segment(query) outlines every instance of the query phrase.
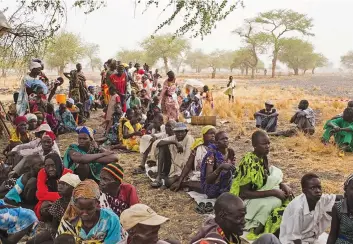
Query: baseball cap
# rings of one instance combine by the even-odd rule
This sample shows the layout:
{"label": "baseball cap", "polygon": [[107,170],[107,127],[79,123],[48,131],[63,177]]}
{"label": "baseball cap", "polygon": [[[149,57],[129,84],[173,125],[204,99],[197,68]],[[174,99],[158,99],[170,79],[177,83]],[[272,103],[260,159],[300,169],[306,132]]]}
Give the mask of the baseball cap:
{"label": "baseball cap", "polygon": [[159,215],[153,210],[148,206],[143,204],[135,204],[121,213],[120,220],[120,221],[122,225],[125,230],[128,230],[132,228],[138,224],[153,226],[161,225],[170,219],[167,218]]}

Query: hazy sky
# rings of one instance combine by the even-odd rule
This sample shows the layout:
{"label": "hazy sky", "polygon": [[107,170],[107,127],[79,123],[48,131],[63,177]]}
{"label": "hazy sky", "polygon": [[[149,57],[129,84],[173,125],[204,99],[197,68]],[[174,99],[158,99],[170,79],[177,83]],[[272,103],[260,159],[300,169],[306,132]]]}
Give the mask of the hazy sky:
{"label": "hazy sky", "polygon": [[[333,62],[337,67],[339,64],[340,56],[344,54],[349,50],[353,49],[353,30],[348,23],[353,23],[353,0],[245,0],[245,8],[240,8],[236,10],[224,21],[219,23],[217,27],[212,33],[203,40],[197,39],[191,39],[192,48],[201,48],[208,52],[217,49],[224,49],[235,50],[241,46],[240,38],[236,35],[231,33],[231,31],[242,25],[244,19],[254,17],[257,13],[274,9],[283,8],[291,9],[298,12],[303,13],[314,19],[314,26],[313,31],[315,37],[306,38],[313,42],[317,52],[321,52]],[[156,27],[170,12],[161,13],[162,8],[156,9],[153,7],[143,14],[144,5],[138,5],[136,12],[136,16],[134,16],[135,0],[108,0],[107,6],[88,15],[83,14],[82,10],[69,8],[74,0],[67,0],[67,4],[69,11],[67,22],[64,28],[69,31],[78,32],[84,41],[96,43],[100,45],[100,56],[104,60],[115,56],[116,52],[122,48],[135,49],[139,47],[139,43],[144,38],[152,34]],[[175,25],[163,29],[162,33],[171,32],[175,30],[178,24],[183,23],[179,19]],[[5,3],[16,2],[13,0],[4,0]],[[161,0],[162,4],[166,4],[170,0]],[[267,67],[270,61],[269,57],[265,62]]]}

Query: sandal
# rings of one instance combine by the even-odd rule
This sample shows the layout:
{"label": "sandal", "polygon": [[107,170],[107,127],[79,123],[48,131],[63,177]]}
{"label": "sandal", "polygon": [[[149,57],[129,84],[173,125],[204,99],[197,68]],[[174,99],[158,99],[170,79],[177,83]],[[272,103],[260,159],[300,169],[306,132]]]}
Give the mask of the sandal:
{"label": "sandal", "polygon": [[211,202],[207,202],[204,209],[205,211],[205,213],[209,213],[213,212],[214,208],[213,209],[213,204]]}
{"label": "sandal", "polygon": [[205,214],[205,208],[206,204],[204,202],[200,202],[195,209],[196,212],[200,214]]}
{"label": "sandal", "polygon": [[145,174],[145,167],[144,167],[140,165],[141,166],[137,166],[139,167],[133,170],[133,175],[144,174]]}

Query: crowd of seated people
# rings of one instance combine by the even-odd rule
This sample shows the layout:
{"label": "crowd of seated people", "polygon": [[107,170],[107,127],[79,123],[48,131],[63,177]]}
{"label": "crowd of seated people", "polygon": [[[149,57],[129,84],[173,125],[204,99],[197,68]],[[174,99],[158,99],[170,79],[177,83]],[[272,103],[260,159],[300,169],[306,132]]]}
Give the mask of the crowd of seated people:
{"label": "crowd of seated people", "polygon": [[[204,104],[208,104],[213,108],[213,95],[206,85],[200,94],[195,88],[185,99],[179,89],[175,74],[170,71],[162,86],[158,82],[160,74],[151,75],[148,65],[122,64],[114,60],[109,60],[102,74],[102,100],[106,108],[102,125],[105,138],[97,140],[93,129],[82,124],[87,117],[94,100],[92,88],[87,88],[81,65],[66,75],[70,80],[70,94],[66,103],[58,104],[57,111],[50,101],[53,96],[52,90],[45,83],[46,77],[39,79],[42,63],[32,62],[29,75],[24,81],[23,88],[16,97],[17,101],[25,101],[24,91],[32,95],[27,108],[16,106],[16,112],[11,111],[14,127],[11,131],[11,137],[4,153],[7,157],[5,170],[8,177],[0,184],[0,238],[3,243],[17,243],[26,235],[30,236],[25,243],[80,243],[177,244],[178,240],[160,239],[158,233],[161,227],[169,218],[159,215],[138,197],[138,187],[124,181],[124,168],[120,165],[117,153],[98,145],[103,142],[114,145],[110,148],[140,153],[141,159],[132,174],[144,174],[152,180],[151,187],[163,189],[193,191],[215,201],[214,205],[198,206],[196,211],[202,214],[215,212],[214,218],[208,220],[191,239],[190,243],[196,244],[215,243],[242,243],[243,236],[257,244],[268,243],[278,244],[303,243],[353,243],[353,223],[350,210],[353,203],[353,177],[349,176],[344,185],[344,195],[323,194],[319,176],[313,173],[306,173],[301,180],[302,194],[295,197],[291,188],[285,183],[283,171],[272,164],[268,156],[270,152],[270,135],[291,136],[301,132],[308,136],[315,132],[315,115],[307,100],[302,100],[290,121],[296,128],[283,132],[276,131],[279,114],[270,100],[265,103],[265,108],[254,114],[258,130],[253,133],[251,139],[253,150],[243,155],[236,155],[235,150],[231,148],[229,134],[210,125],[200,128],[198,137],[194,138],[186,124],[179,121],[179,112],[187,117],[200,115]],[[343,151],[351,151],[353,134],[353,109],[348,105],[344,112],[326,123],[322,141],[328,144],[333,135],[335,144]],[[62,159],[57,138],[65,133],[77,133],[77,143],[67,145]],[[234,101],[233,86],[230,86],[229,100]],[[45,227],[38,231],[38,222],[44,222]],[[324,233],[331,226],[329,237]],[[237,164],[236,156],[242,156]]]}

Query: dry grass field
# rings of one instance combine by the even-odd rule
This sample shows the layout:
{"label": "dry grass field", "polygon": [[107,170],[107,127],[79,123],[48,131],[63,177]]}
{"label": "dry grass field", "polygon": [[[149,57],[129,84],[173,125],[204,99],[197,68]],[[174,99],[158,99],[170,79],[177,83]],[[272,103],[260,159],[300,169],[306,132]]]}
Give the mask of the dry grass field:
{"label": "dry grass field", "polygon": [[[325,193],[341,193],[343,182],[346,176],[352,172],[352,154],[347,154],[343,157],[339,157],[337,149],[332,145],[324,146],[320,141],[323,126],[326,120],[343,111],[348,102],[332,101],[346,96],[340,96],[324,95],[329,93],[322,91],[319,83],[305,87],[297,88],[295,82],[285,86],[280,86],[280,81],[276,80],[279,84],[271,82],[249,81],[239,81],[236,90],[236,103],[229,103],[223,92],[226,80],[222,79],[216,82],[204,81],[213,88],[215,100],[215,108],[205,107],[204,114],[211,115],[217,115],[217,129],[228,131],[230,139],[230,146],[236,151],[237,161],[248,151],[252,150],[250,138],[255,129],[253,113],[263,107],[266,100],[273,100],[279,113],[279,129],[290,129],[289,120],[300,100],[305,99],[309,100],[310,106],[315,110],[317,117],[317,124],[315,136],[307,137],[300,135],[290,138],[271,138],[270,163],[279,167],[284,171],[285,181],[289,183],[298,195],[300,191],[300,177],[307,172],[315,172],[321,177]],[[141,155],[134,153],[120,154],[121,163],[125,170],[125,180],[137,187],[141,202],[149,205],[160,214],[170,218],[170,221],[163,226],[160,233],[162,238],[180,239],[185,244],[196,233],[206,217],[197,214],[194,210],[195,204],[186,193],[182,192],[175,193],[168,190],[156,190],[150,188],[148,179],[144,175],[132,176],[132,170],[139,165]],[[63,153],[68,145],[76,141],[76,137],[72,135],[63,135],[58,141],[60,148]],[[101,122],[102,111],[93,114],[93,118],[86,123],[101,132],[98,126]],[[199,137],[201,126],[189,126],[190,132],[195,137]],[[335,84],[333,89],[339,89],[339,85]],[[220,123],[226,120],[230,123]],[[5,145],[2,138],[2,145]]]}

